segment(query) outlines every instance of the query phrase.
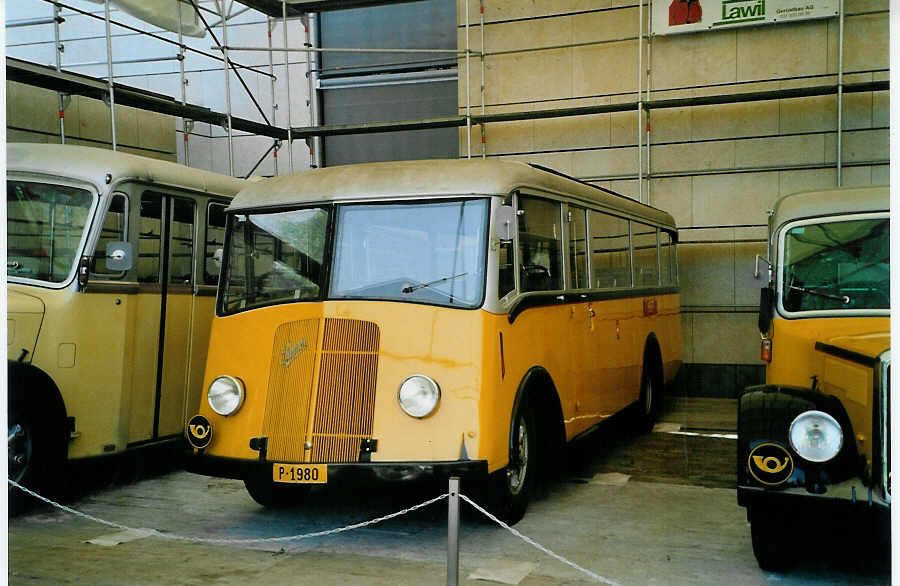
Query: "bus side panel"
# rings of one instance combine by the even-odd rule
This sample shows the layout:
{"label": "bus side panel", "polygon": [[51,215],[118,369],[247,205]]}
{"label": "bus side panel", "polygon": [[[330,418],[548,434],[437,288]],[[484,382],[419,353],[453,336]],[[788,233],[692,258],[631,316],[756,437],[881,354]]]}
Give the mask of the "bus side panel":
{"label": "bus side panel", "polygon": [[623,407],[639,399],[643,364],[643,355],[648,338],[653,335],[659,344],[663,370],[663,379],[666,384],[673,380],[681,363],[682,347],[682,331],[680,311],[680,298],[678,294],[671,294],[634,298],[628,301],[630,344],[628,349],[629,363],[625,400]]}
{"label": "bus side panel", "polygon": [[184,429],[184,407],[188,392],[191,345],[191,333],[193,322],[193,295],[188,291],[174,293],[170,291],[167,296],[163,363],[159,412],[158,436],[163,437],[181,433]]}
{"label": "bus side panel", "polygon": [[45,371],[56,383],[62,395],[68,416],[75,418],[75,430],[81,434],[69,444],[69,457],[73,459],[123,450],[126,446],[123,422],[121,418],[123,395],[128,393],[125,358],[129,345],[128,324],[129,300],[127,294],[77,293],[69,289],[61,291],[47,291],[42,294],[47,310],[32,364]]}
{"label": "bus side panel", "polygon": [[187,378],[187,393],[184,407],[183,418],[183,424],[198,411],[204,388],[204,374],[209,346],[210,332],[214,314],[215,296],[194,295],[191,328],[189,371]]}
{"label": "bus side panel", "polygon": [[161,303],[159,291],[149,288],[133,296],[135,311],[134,355],[135,359],[131,390],[128,442],[131,443],[151,439],[153,434],[159,339],[159,332]]}

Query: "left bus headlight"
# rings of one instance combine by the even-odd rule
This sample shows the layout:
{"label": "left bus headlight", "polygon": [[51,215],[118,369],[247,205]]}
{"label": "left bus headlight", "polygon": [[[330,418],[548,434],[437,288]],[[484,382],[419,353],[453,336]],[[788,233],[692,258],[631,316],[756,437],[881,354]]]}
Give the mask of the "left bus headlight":
{"label": "left bus headlight", "polygon": [[840,424],[830,415],[821,411],[805,411],[794,419],[790,427],[789,436],[791,445],[798,455],[811,462],[823,463],[831,460],[839,453],[842,446],[843,436]]}
{"label": "left bus headlight", "polygon": [[241,406],[244,400],[245,392],[243,384],[239,379],[227,375],[220,376],[213,380],[208,389],[208,402],[213,411],[220,415],[227,416],[236,412]]}
{"label": "left bus headlight", "polygon": [[424,418],[434,411],[440,399],[440,389],[435,381],[424,375],[417,374],[409,377],[403,381],[398,392],[398,401],[405,413],[416,418]]}

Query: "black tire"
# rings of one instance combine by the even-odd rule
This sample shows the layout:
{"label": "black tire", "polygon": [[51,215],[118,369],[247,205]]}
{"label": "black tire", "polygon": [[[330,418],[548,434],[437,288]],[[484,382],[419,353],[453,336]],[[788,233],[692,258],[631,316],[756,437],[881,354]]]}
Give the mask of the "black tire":
{"label": "black tire", "polygon": [[262,478],[250,478],[244,480],[245,488],[253,500],[264,507],[282,509],[300,505],[309,494],[311,487],[306,485],[276,483],[271,480]]}
{"label": "black tire", "polygon": [[490,483],[490,511],[501,520],[509,525],[515,524],[524,516],[529,501],[534,491],[537,477],[540,467],[538,459],[539,449],[539,441],[533,407],[526,395],[520,402],[512,418],[509,448],[509,463],[504,469],[491,476]]}
{"label": "black tire", "polygon": [[792,559],[792,554],[796,552],[796,548],[789,546],[788,537],[791,533],[791,528],[785,521],[787,512],[756,506],[748,509],[748,516],[751,527],[751,536],[753,551],[760,568],[766,571],[782,572],[790,568]]}
{"label": "black tire", "polygon": [[[49,498],[56,496],[50,480],[54,475],[58,478],[62,474],[66,451],[64,422],[56,421],[45,413],[35,401],[17,395],[16,399],[11,397],[8,406],[8,469],[9,479],[40,494]],[[19,511],[34,503],[34,499],[16,487],[8,484],[8,496],[11,511]]]}
{"label": "black tire", "polygon": [[658,368],[651,357],[646,355],[642,369],[641,387],[639,399],[636,406],[637,426],[640,433],[649,433],[655,425],[659,412],[662,399],[662,384],[661,379],[658,375]]}

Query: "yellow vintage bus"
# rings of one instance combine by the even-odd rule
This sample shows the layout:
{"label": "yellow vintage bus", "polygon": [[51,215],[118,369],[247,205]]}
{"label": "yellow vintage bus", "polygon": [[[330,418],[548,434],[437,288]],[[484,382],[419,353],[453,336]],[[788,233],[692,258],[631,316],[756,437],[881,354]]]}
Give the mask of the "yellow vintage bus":
{"label": "yellow vintage bus", "polygon": [[747,388],[740,398],[738,432],[738,503],[747,508],[755,556],[763,569],[785,569],[813,530],[818,541],[824,539],[821,529],[810,529],[817,522],[834,528],[834,538],[842,537],[839,521],[866,519],[878,535],[890,528],[890,284],[889,187],[868,187],[809,192],[786,196],[778,201],[769,221],[769,284],[762,289],[760,312],[761,356],[767,363],[765,385]]}
{"label": "yellow vintage bus", "polygon": [[39,144],[7,144],[7,282],[8,428],[9,478],[29,487],[48,492],[63,482],[63,465],[69,460],[119,453],[126,449],[166,441],[182,441],[186,417],[198,408],[221,255],[225,232],[224,211],[232,196],[248,182],[167,162],[89,147]]}
{"label": "yellow vintage bus", "polygon": [[676,228],[670,214],[540,167],[502,161],[434,160],[353,165],[323,169],[262,181],[245,188],[228,207],[225,257],[204,382],[206,394],[186,433],[195,450],[188,469],[199,473],[243,479],[253,500],[274,507],[298,501],[313,483],[327,483],[355,473],[388,480],[461,475],[488,479],[493,510],[512,523],[523,515],[538,472],[556,459],[553,452],[631,404],[637,404],[642,427],[651,426],[665,383],[673,379],[681,359],[680,308],[676,267]]}

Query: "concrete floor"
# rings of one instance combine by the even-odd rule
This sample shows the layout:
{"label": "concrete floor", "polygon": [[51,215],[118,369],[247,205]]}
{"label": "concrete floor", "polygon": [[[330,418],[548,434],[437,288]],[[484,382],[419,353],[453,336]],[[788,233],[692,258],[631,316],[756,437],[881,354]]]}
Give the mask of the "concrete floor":
{"label": "concrete floor", "polygon": [[[656,432],[638,437],[626,435],[624,422],[615,421],[572,450],[568,476],[547,486],[515,528],[562,556],[610,580],[625,584],[874,584],[891,582],[884,558],[840,560],[833,556],[804,559],[788,574],[769,574],[757,569],[744,510],[735,504],[734,439],[708,435],[734,433],[736,405],[733,399],[671,399]],[[308,540],[231,545],[214,545],[170,540],[152,536],[109,547],[85,542],[120,531],[42,505],[9,520],[9,583],[176,584],[444,584],[446,580],[446,500],[414,513],[360,530]],[[98,471],[109,466],[95,464],[80,470],[81,488],[65,502],[77,510],[131,527],[156,529],[164,533],[211,538],[242,539],[291,535],[339,527],[395,512],[439,494],[445,486],[334,486],[313,492],[308,501],[296,509],[274,512],[259,507],[247,496],[241,482],[199,476],[180,471],[145,469],[131,461],[123,467],[138,480],[97,481]],[[477,576],[526,586],[593,583],[589,577],[535,549],[463,504],[460,550],[460,584],[485,584]]]}

